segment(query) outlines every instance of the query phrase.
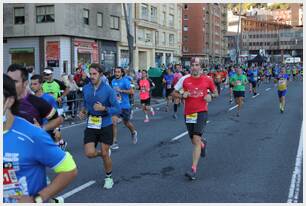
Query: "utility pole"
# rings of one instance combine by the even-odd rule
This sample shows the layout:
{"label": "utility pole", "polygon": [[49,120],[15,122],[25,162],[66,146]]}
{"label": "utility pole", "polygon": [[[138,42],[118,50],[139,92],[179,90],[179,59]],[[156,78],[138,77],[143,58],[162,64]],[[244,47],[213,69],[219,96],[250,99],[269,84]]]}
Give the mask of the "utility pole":
{"label": "utility pole", "polygon": [[[129,54],[129,72],[132,73],[130,72],[134,73],[134,64],[133,60],[134,46],[134,37],[131,33],[132,19],[132,4],[130,3],[128,3],[128,5],[125,3],[123,3],[124,14],[126,27],[127,33],[128,46]],[[128,13],[127,10],[127,6],[128,8]]]}
{"label": "utility pole", "polygon": [[239,15],[238,24],[237,35],[237,39],[236,37],[237,42],[235,43],[237,43],[236,54],[236,64],[238,64],[239,60],[238,62],[240,54],[239,41],[240,41],[239,38],[239,34],[240,36],[239,31],[240,27],[241,15],[242,7],[242,3],[240,3],[240,8]]}

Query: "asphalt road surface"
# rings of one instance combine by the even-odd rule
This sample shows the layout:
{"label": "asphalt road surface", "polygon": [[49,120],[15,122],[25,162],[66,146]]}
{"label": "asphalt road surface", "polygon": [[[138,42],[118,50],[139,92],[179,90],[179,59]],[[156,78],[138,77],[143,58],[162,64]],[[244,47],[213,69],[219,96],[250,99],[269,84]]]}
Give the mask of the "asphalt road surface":
{"label": "asphalt road surface", "polygon": [[[184,176],[185,172],[190,169],[193,148],[186,132],[181,107],[177,121],[172,118],[172,111],[164,112],[165,104],[156,105],[156,114],[148,124],[143,122],[144,114],[140,111],[136,111],[133,121],[138,131],[138,144],[133,145],[128,129],[120,123],[118,134],[120,150],[112,152],[114,187],[110,190],[103,189],[104,179],[104,172],[101,158],[87,159],[84,154],[83,145],[83,131],[86,124],[79,124],[67,127],[63,131],[63,136],[68,142],[68,149],[73,155],[78,167],[78,178],[61,193],[66,202],[95,203],[194,203],[285,203],[289,201],[303,202],[303,183],[301,159],[301,147],[298,151],[300,141],[303,116],[303,96],[302,81],[290,82],[286,99],[286,106],[285,113],[280,114],[276,88],[273,83],[260,85],[258,89],[259,96],[253,97],[247,92],[244,106],[239,118],[235,116],[236,112],[235,104],[229,104],[228,88],[223,90],[221,96],[209,104],[209,122],[206,127],[204,136],[208,139],[207,157],[200,160],[197,175],[197,180],[191,181]],[[54,175],[49,170],[50,178]]]}

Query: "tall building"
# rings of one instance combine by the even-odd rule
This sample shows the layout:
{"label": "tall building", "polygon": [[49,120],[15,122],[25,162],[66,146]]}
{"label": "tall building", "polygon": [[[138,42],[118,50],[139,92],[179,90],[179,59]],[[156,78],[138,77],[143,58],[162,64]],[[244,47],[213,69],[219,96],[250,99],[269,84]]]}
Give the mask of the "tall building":
{"label": "tall building", "polygon": [[[134,69],[147,69],[150,67],[158,67],[162,65],[167,65],[173,63],[179,63],[181,59],[181,23],[182,9],[181,4],[169,4],[151,3],[153,4],[146,3],[127,4],[128,12],[131,16],[129,20],[131,24],[131,32],[134,37]],[[129,56],[124,14],[122,11],[121,25],[123,29],[121,39],[119,46],[119,65],[124,67],[128,65],[129,61]]]}
{"label": "tall building", "polygon": [[183,62],[186,66],[190,65],[190,59],[193,57],[199,57],[202,63],[208,64],[211,63],[222,63],[227,53],[227,44],[224,36],[227,30],[227,13],[226,4],[210,3],[189,3],[187,4],[183,4],[182,27],[183,43]]}
{"label": "tall building", "polygon": [[18,63],[27,66],[33,66],[36,73],[40,73],[43,68],[47,66],[53,67],[57,78],[64,72],[69,73],[73,72],[78,65],[82,65],[84,70],[89,63],[101,63],[108,69],[116,65],[117,44],[120,40],[120,26],[121,4],[66,4],[61,3],[57,4],[25,3],[19,3],[17,4],[4,4],[4,28],[3,26],[4,43],[3,57],[5,71],[11,63]]}

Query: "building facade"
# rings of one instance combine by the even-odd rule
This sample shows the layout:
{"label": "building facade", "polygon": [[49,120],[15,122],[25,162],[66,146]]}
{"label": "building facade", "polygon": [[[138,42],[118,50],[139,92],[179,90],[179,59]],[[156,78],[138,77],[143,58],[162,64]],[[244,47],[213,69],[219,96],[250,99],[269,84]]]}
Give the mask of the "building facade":
{"label": "building facade", "polygon": [[224,36],[227,30],[227,4],[210,3],[206,3],[202,4],[198,3],[190,3],[186,4],[183,4],[182,27],[183,43],[183,61],[185,66],[190,66],[190,59],[195,56],[200,58],[201,62],[205,64],[216,63],[222,63],[227,54],[227,44],[226,40]]}
{"label": "building facade", "polygon": [[117,45],[120,40],[120,26],[121,4],[57,4],[19,3],[17,4],[4,4],[4,28],[3,32],[4,38],[4,49],[3,53],[4,57],[4,66],[5,70],[11,63],[18,63],[27,66],[34,66],[36,73],[40,73],[44,67],[49,66],[53,67],[57,78],[63,73],[70,73],[74,72],[76,67],[81,66],[86,70],[90,63],[101,63],[108,69],[116,65],[117,58]]}
{"label": "building facade", "polygon": [[246,32],[242,34],[242,49],[247,56],[252,56],[259,54],[259,53],[269,58],[270,62],[283,62],[286,57],[299,57],[303,59],[303,28],[293,28],[291,29],[284,29],[276,31],[271,31],[265,32],[267,31],[253,32]]}
{"label": "building facade", "polygon": [[[135,70],[142,69],[148,69],[151,67],[160,67],[163,65],[168,65],[172,63],[180,63],[181,57],[181,23],[182,9],[181,4],[138,3],[136,4],[127,4],[127,11],[132,17],[128,18],[131,24],[130,29],[131,33],[134,37],[134,50],[133,56],[134,68]],[[123,67],[126,67],[129,63],[129,56],[124,13],[122,11],[121,25],[123,29],[121,39],[118,50],[119,52],[118,64]]]}

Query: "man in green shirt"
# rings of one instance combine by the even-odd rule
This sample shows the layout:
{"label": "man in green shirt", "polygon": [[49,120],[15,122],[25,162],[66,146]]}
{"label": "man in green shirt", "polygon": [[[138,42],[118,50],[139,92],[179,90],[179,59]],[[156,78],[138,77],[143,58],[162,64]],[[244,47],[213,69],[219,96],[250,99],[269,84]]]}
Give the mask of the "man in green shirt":
{"label": "man in green shirt", "polygon": [[249,83],[248,82],[247,78],[242,72],[242,68],[237,68],[236,72],[237,73],[230,78],[230,83],[233,87],[233,92],[236,104],[238,105],[237,115],[238,117],[240,116],[240,112],[243,102],[243,101],[245,94],[245,85]]}

